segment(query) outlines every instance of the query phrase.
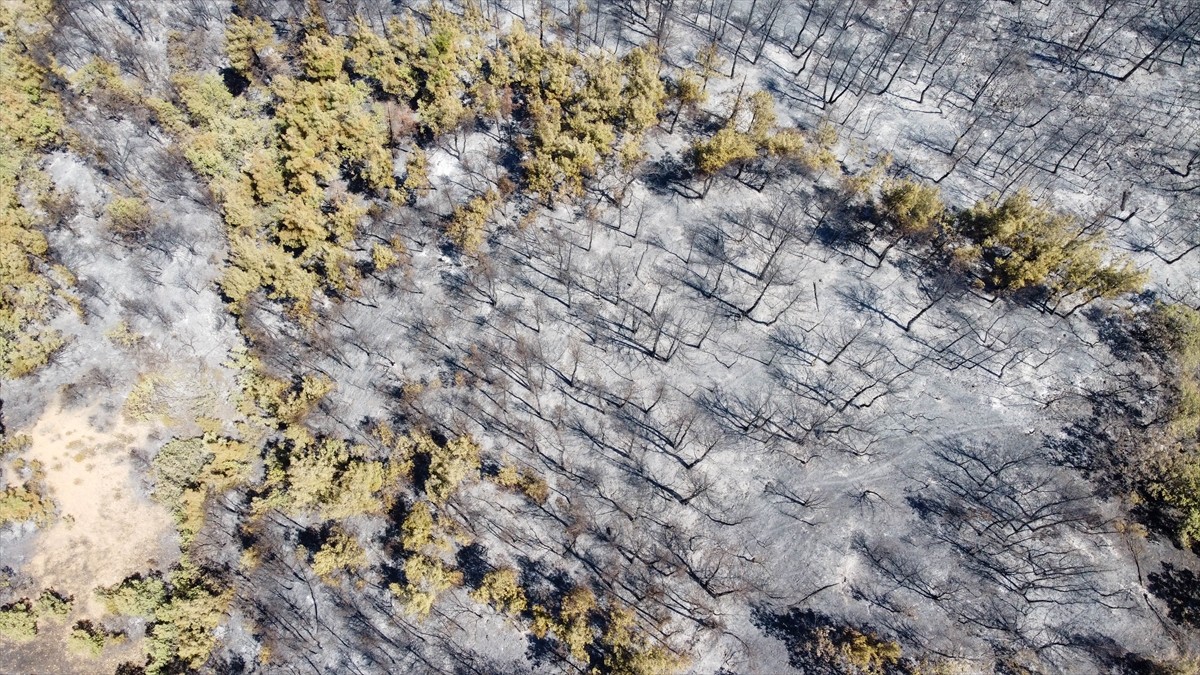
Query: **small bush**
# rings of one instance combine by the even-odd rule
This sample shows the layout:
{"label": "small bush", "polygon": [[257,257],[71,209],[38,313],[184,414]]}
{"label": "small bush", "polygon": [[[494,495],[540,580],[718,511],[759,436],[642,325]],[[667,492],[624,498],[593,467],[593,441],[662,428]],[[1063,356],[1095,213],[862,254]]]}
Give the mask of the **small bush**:
{"label": "small bush", "polygon": [[495,478],[495,482],[499,485],[506,488],[519,491],[535,504],[544,505],[548,499],[550,488],[544,479],[532,472],[520,470],[515,465],[504,463]]}
{"label": "small bush", "polygon": [[945,215],[945,206],[940,197],[940,192],[936,186],[922,184],[916,181],[903,180],[890,183],[883,188],[881,195],[881,210],[884,217],[895,229],[901,237],[925,237],[934,233]]}
{"label": "small bush", "polygon": [[1192,456],[1176,459],[1168,464],[1150,485],[1148,490],[1151,496],[1172,512],[1177,523],[1175,533],[1180,542],[1185,546],[1191,546],[1200,541],[1200,459]]}
{"label": "small bush", "polygon": [[637,629],[634,613],[625,606],[610,607],[606,617],[606,627],[600,641],[605,653],[604,662],[607,672],[617,675],[665,675],[681,670],[685,664],[683,660],[665,648],[652,644]]}
{"label": "small bush", "polygon": [[136,240],[146,234],[152,226],[152,213],[150,207],[144,200],[134,197],[120,197],[112,200],[108,205],[106,213],[106,219],[109,230],[123,239]]}
{"label": "small bush", "polygon": [[0,608],[0,636],[18,642],[26,642],[35,638],[38,632],[37,618],[32,605],[28,600],[22,600]]}
{"label": "small bush", "polygon": [[426,555],[419,554],[409,557],[404,566],[406,584],[402,586],[394,583],[389,586],[390,590],[404,602],[406,612],[420,618],[427,616],[440,593],[461,584],[463,579],[462,573],[449,568],[436,558]]}
{"label": "small bush", "polygon": [[429,472],[424,488],[433,503],[440,504],[452,495],[460,483],[473,473],[477,472],[480,466],[479,447],[469,436],[461,436],[452,440],[443,446],[434,446],[431,453]]}
{"label": "small bush", "polygon": [[489,572],[484,576],[480,588],[471,594],[477,601],[490,604],[500,611],[514,615],[524,611],[527,606],[527,601],[525,593],[519,582],[518,574],[515,569],[505,567]]}
{"label": "small bush", "polygon": [[313,571],[326,583],[334,586],[337,582],[337,575],[342,572],[363,570],[367,565],[366,554],[360,544],[350,535],[339,529],[334,531],[325,541],[313,558]]}
{"label": "small bush", "polygon": [[475,253],[485,241],[487,224],[499,203],[499,195],[494,189],[483,195],[472,198],[467,204],[456,208],[446,227],[446,235],[457,247],[467,253]]}
{"label": "small bush", "polygon": [[94,658],[99,657],[107,645],[123,641],[124,637],[121,633],[110,632],[90,621],[82,620],[75,624],[67,640],[68,649],[73,653]]}
{"label": "small bush", "polygon": [[73,599],[62,595],[56,591],[49,589],[45,589],[34,604],[34,608],[36,613],[39,618],[46,618],[61,619],[66,617],[70,612],[73,606]]}
{"label": "small bush", "polygon": [[417,553],[432,543],[435,530],[433,518],[427,503],[422,501],[414,504],[405,519],[401,527],[402,537],[401,541],[404,550]]}
{"label": "small bush", "polygon": [[729,166],[757,157],[757,152],[752,138],[730,127],[724,127],[708,140],[697,142],[693,147],[693,158],[697,171],[702,175],[709,176],[713,175]]}
{"label": "small bush", "polygon": [[1183,369],[1189,371],[1200,367],[1200,312],[1186,305],[1158,303],[1148,315],[1145,332],[1149,342],[1156,348],[1176,358]]}
{"label": "small bush", "polygon": [[36,460],[28,464],[28,478],[23,484],[7,486],[0,494],[0,527],[13,523],[32,521],[40,526],[52,521],[56,506],[47,494],[44,484],[44,470],[40,462]]}
{"label": "small bush", "polygon": [[144,337],[132,330],[126,321],[120,321],[107,331],[104,335],[115,344],[130,349],[138,346],[143,341]]}
{"label": "small bush", "polygon": [[156,576],[144,577],[135,574],[113,587],[96,589],[96,595],[103,603],[108,611],[116,615],[150,618],[154,617],[156,613],[167,601],[167,589],[162,579]]}

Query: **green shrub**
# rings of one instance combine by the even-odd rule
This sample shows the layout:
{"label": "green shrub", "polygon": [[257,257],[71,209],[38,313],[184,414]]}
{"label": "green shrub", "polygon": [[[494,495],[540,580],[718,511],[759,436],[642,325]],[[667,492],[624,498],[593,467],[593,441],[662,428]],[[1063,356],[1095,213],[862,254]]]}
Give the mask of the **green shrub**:
{"label": "green shrub", "polygon": [[149,661],[146,669],[147,675],[157,675],[197,669],[207,661],[216,643],[215,630],[225,616],[232,597],[232,589],[217,590],[213,580],[200,570],[185,560],[170,576],[171,593],[169,601],[159,607],[154,616],[155,621],[150,628],[146,645]]}
{"label": "green shrub", "polygon": [[532,502],[539,505],[545,504],[549,497],[550,488],[546,481],[532,472],[520,470],[514,465],[506,463],[501,466],[495,478],[495,482],[500,486],[518,491],[525,495]]}
{"label": "green shrub", "polygon": [[122,642],[125,638],[121,633],[110,632],[90,621],[82,620],[75,624],[67,640],[68,650],[73,653],[94,658],[99,657],[107,645]]}
{"label": "green shrub", "polygon": [[406,583],[402,585],[393,583],[388,587],[404,604],[405,613],[422,618],[427,616],[440,593],[462,584],[463,574],[448,567],[435,557],[417,553],[407,559],[404,567]]}
{"label": "green shrub", "polygon": [[276,46],[272,27],[268,22],[259,17],[246,18],[234,15],[230,19],[226,28],[226,50],[232,67],[248,77],[253,75],[255,65],[261,53]]}
{"label": "green shrub", "polygon": [[685,665],[684,660],[663,647],[651,644],[637,629],[633,612],[622,606],[610,607],[606,617],[606,627],[600,639],[600,643],[605,652],[604,663],[607,672],[617,675],[668,675],[683,669]]}
{"label": "green shrub", "polygon": [[172,440],[163,446],[152,462],[156,497],[170,509],[176,521],[182,543],[187,546],[203,526],[205,517],[204,506],[209,492],[222,493],[239,485],[248,478],[249,462],[256,449],[249,444],[212,434],[207,434],[202,437]]}
{"label": "green shrub", "polygon": [[391,463],[363,458],[364,449],[336,439],[320,439],[294,448],[285,467],[279,466],[276,472],[280,485],[281,505],[294,512],[318,511],[326,519],[340,519],[357,515],[384,513],[391,504],[392,494],[384,488],[394,483],[396,471]]}
{"label": "green shrub", "polygon": [[342,572],[363,570],[367,565],[366,553],[356,539],[340,529],[335,529],[325,541],[313,557],[313,570],[325,583],[333,585],[337,584],[337,575]]}
{"label": "green shrub", "polygon": [[452,495],[462,481],[472,474],[478,471],[480,465],[479,446],[468,436],[460,436],[450,441],[443,446],[436,446],[431,450],[429,473],[424,486],[426,492],[433,503],[440,504]]}
{"label": "green shrub", "polygon": [[1045,287],[1056,299],[1077,293],[1096,297],[1110,297],[1139,289],[1147,277],[1135,269],[1129,261],[1119,259],[1110,263],[1105,261],[1109,251],[1099,236],[1086,234],[1074,217],[1034,204],[1028,192],[1021,191],[1009,198],[980,201],[972,208],[961,213],[956,223],[959,231],[982,248],[990,268],[988,283],[998,290],[1015,291],[1034,286]]}
{"label": "green shrub", "polygon": [[54,274],[48,258],[49,248],[38,217],[23,206],[22,194],[44,203],[49,182],[37,166],[37,156],[61,141],[61,131],[65,125],[60,99],[48,89],[48,70],[31,57],[31,51],[48,36],[48,25],[34,8],[0,8],[0,280],[0,377],[13,378],[23,377],[41,368],[64,343],[63,334],[46,326],[52,315],[54,297],[66,297],[64,289],[74,281]]}
{"label": "green shrub", "polygon": [[524,590],[520,585],[517,570],[507,567],[488,572],[484,577],[479,588],[471,594],[476,601],[493,605],[499,611],[515,615],[525,610],[528,605]]}
{"label": "green shrub", "polygon": [[703,175],[710,176],[730,166],[757,157],[757,150],[752,138],[730,127],[720,129],[710,140],[697,142],[693,147],[694,160],[697,170]]}
{"label": "green shrub", "polygon": [[1200,366],[1200,312],[1186,305],[1177,303],[1157,303],[1146,320],[1146,334],[1154,346],[1173,356],[1184,371],[1193,371]]}
{"label": "green shrub", "polygon": [[0,493],[0,527],[14,523],[32,521],[39,525],[45,525],[52,520],[55,510],[55,505],[48,495],[44,482],[44,469],[38,460],[28,463],[27,473],[28,477],[24,483],[6,486]]}
{"label": "green shrub", "polygon": [[159,576],[149,576],[133,575],[113,587],[96,589],[96,594],[109,612],[119,615],[152,618],[167,601],[167,587]]}
{"label": "green shrub", "polygon": [[45,589],[34,604],[35,612],[39,618],[61,619],[66,617],[70,612],[73,606],[73,599],[62,595],[56,591],[49,589]]}
{"label": "green shrub", "polygon": [[1177,458],[1167,464],[1150,484],[1148,490],[1149,494],[1172,514],[1176,523],[1175,535],[1184,546],[1191,546],[1200,541],[1200,460],[1194,456]]}
{"label": "green shrub", "polygon": [[472,198],[466,205],[456,207],[446,227],[447,237],[459,248],[467,253],[475,253],[485,241],[486,225],[499,203],[499,194],[492,190],[484,195]]}
{"label": "green shrub", "polygon": [[892,182],[884,186],[881,192],[881,210],[885,218],[902,237],[925,237],[935,233],[945,214],[945,206],[940,197],[940,191],[936,186],[923,184],[916,181],[903,180]]}
{"label": "green shrub", "polygon": [[32,605],[28,600],[22,600],[0,608],[0,636],[16,642],[26,642],[35,638],[38,632],[37,618]]}
{"label": "green shrub", "polygon": [[427,502],[419,501],[414,504],[405,518],[401,528],[401,545],[407,551],[416,553],[433,543],[433,539],[435,532],[435,523]]}
{"label": "green shrub", "polygon": [[118,197],[109,202],[106,212],[107,223],[110,230],[115,234],[125,239],[134,240],[146,234],[152,226],[152,214],[149,206],[144,200],[134,197]]}

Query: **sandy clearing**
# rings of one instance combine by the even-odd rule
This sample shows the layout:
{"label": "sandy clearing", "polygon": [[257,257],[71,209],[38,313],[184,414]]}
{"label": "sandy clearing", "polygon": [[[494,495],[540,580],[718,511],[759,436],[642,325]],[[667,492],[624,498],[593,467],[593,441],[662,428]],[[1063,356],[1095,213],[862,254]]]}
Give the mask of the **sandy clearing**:
{"label": "sandy clearing", "polygon": [[49,491],[59,509],[59,518],[39,533],[34,555],[24,570],[42,587],[53,588],[76,597],[76,608],[88,617],[97,618],[104,612],[91,593],[96,586],[115,584],[131,574],[168,565],[179,555],[171,516],[165,508],[142,495],[135,482],[130,450],[146,441],[150,428],[119,421],[110,429],[100,432],[88,421],[98,409],[63,410],[56,404],[28,431],[33,441],[23,457],[44,463]]}

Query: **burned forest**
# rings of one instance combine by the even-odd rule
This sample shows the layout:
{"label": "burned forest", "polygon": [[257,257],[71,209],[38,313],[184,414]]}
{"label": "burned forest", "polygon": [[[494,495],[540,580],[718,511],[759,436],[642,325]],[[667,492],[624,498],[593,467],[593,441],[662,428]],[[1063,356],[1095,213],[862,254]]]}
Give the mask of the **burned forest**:
{"label": "burned forest", "polygon": [[1200,674],[1200,3],[1180,0],[0,0],[0,673],[811,673],[818,674],[1085,673]]}

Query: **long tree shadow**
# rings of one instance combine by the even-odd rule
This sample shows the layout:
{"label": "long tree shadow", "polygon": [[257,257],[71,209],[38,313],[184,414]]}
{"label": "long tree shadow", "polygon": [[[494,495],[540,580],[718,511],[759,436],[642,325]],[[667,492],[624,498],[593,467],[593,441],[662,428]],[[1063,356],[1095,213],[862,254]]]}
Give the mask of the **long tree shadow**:
{"label": "long tree shadow", "polygon": [[481,586],[484,577],[492,568],[487,559],[487,549],[481,544],[475,542],[458,550],[455,557],[458,569],[463,572],[465,585],[475,590]]}
{"label": "long tree shadow", "polygon": [[1167,604],[1170,617],[1179,624],[1191,628],[1200,628],[1200,584],[1194,571],[1184,568],[1178,568],[1172,564],[1164,562],[1161,571],[1148,574],[1148,587],[1150,592]]}
{"label": "long tree shadow", "polygon": [[1169,672],[1176,672],[1156,661],[1154,655],[1147,655],[1130,652],[1111,638],[1094,633],[1086,634],[1069,634],[1061,636],[1064,643],[1069,645],[1088,655],[1091,661],[1101,668],[1101,672],[1110,673],[1114,675],[1162,675]]}
{"label": "long tree shadow", "polygon": [[752,623],[768,635],[782,641],[788,652],[790,666],[810,675],[838,675],[855,672],[890,673],[912,673],[908,660],[902,659],[899,644],[882,639],[868,627],[859,628],[845,625],[824,614],[813,610],[794,607],[783,613],[776,613],[759,606],[752,613]]}

